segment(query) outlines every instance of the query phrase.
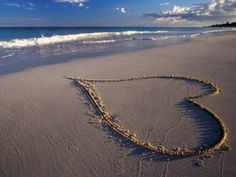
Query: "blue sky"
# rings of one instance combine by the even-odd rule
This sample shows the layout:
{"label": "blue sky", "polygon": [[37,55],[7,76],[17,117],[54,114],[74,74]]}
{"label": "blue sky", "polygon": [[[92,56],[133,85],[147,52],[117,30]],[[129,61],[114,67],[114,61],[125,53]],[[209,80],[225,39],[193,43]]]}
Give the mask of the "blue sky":
{"label": "blue sky", "polygon": [[236,20],[236,0],[199,0],[196,4],[196,0],[165,0],[167,1],[159,0],[0,0],[0,26],[200,26],[215,23],[224,22],[228,20],[232,21]]}

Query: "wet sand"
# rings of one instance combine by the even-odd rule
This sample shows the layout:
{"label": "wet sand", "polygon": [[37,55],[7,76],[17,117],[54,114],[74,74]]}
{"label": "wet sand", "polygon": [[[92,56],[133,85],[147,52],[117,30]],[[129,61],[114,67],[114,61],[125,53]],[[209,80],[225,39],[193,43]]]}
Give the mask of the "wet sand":
{"label": "wet sand", "polygon": [[[196,39],[188,43],[128,53],[90,59],[83,59],[66,63],[40,67],[17,73],[0,76],[0,133],[1,141],[0,176],[94,176],[157,176],[180,177],[184,176],[225,177],[236,176],[236,171],[234,167],[236,163],[235,141],[236,125],[234,119],[236,115],[234,110],[236,105],[236,54],[235,50],[236,40],[235,32],[223,35]],[[99,122],[99,117],[95,114],[90,102],[82,90],[66,77],[70,78],[75,76],[87,79],[117,79],[142,77],[151,75],[166,75],[189,76],[211,81],[224,91],[213,97],[204,97],[196,100],[211,110],[221,118],[229,131],[227,142],[232,150],[220,152],[210,157],[196,156],[185,158],[171,158],[158,154],[150,155],[149,151],[132,143]],[[194,149],[206,144],[214,143],[219,136],[219,128],[209,115],[197,108],[184,102],[185,97],[197,95],[210,89],[201,84],[184,81],[183,80],[145,80],[117,83],[95,83],[98,92],[106,108],[118,124],[134,133],[141,139],[157,146],[163,145],[171,149],[177,147]],[[203,162],[202,166],[197,165],[199,161]]]}

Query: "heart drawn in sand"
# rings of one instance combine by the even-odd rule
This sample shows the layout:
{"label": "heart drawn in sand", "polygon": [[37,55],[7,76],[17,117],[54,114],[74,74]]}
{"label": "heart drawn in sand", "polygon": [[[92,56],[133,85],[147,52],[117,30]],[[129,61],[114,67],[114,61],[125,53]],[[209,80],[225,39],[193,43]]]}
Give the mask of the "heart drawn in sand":
{"label": "heart drawn in sand", "polygon": [[[204,154],[215,153],[224,150],[229,150],[229,148],[226,144],[227,135],[227,131],[226,127],[223,123],[221,118],[214,113],[208,108],[202,105],[195,100],[203,97],[214,96],[220,93],[221,91],[216,85],[208,81],[190,77],[184,76],[178,76],[170,75],[168,76],[147,76],[134,78],[110,80],[97,80],[76,78],[72,79],[82,90],[91,103],[93,107],[97,113],[100,119],[102,124],[108,126],[123,137],[129,140],[133,143],[137,145],[147,149],[155,153],[155,152],[167,155],[169,156],[184,157],[199,155]],[[124,82],[128,82],[142,80],[147,80],[149,79],[167,79],[189,81],[193,81],[210,87],[210,91],[207,91],[199,95],[186,97],[185,100],[190,103],[197,107],[209,115],[213,119],[215,120],[218,125],[220,129],[220,135],[217,141],[213,144],[200,147],[197,149],[192,150],[184,148],[177,148],[169,149],[161,145],[160,146],[156,146],[148,142],[143,141],[134,134],[129,133],[129,131],[121,127],[122,126],[115,122],[103,103],[102,98],[99,97],[98,92],[93,83],[99,82],[100,83]]]}

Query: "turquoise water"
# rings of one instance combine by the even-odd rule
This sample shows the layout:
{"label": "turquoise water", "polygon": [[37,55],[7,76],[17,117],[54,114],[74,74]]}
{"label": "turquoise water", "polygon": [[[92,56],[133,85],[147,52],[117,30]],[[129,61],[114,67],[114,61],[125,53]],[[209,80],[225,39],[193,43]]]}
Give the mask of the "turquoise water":
{"label": "turquoise water", "polygon": [[63,62],[76,59],[94,57],[94,56],[107,55],[115,53],[120,53],[148,48],[157,47],[179,43],[201,36],[210,35],[222,32],[236,30],[233,28],[215,28],[203,27],[199,28],[195,27],[191,28],[181,28],[159,27],[18,27],[14,28],[0,28],[0,75],[20,71],[29,68],[37,66]]}

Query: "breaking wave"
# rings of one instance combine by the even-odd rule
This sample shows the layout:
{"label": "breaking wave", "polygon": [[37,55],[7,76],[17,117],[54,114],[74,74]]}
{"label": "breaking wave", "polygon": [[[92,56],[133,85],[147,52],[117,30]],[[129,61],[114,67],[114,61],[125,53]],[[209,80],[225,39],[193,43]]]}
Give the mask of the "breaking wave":
{"label": "breaking wave", "polygon": [[104,32],[84,33],[77,34],[59,35],[55,35],[48,37],[44,37],[44,36],[37,38],[19,39],[15,39],[8,41],[0,41],[0,47],[5,48],[16,48],[27,47],[36,46],[47,45],[51,44],[68,42],[75,41],[79,41],[88,40],[84,42],[81,43],[99,43],[114,42],[114,40],[113,39],[96,41],[92,42],[88,41],[90,39],[99,39],[111,37],[129,36],[136,35],[142,35],[163,34],[168,33],[168,31],[123,31],[121,32]]}
{"label": "breaking wave", "polygon": [[187,34],[188,33],[162,30],[152,31],[140,31],[134,30],[114,32],[100,32],[80,33],[76,34],[54,35],[50,36],[44,37],[46,36],[28,38],[22,39],[13,39],[5,41],[0,41],[0,48],[7,49],[18,48],[49,45],[61,43],[72,42],[78,42],[81,44],[102,44],[120,42],[125,41],[148,40],[154,41],[159,40],[166,40],[176,38],[195,38],[201,35],[205,35],[222,32],[232,31],[236,31],[236,28],[224,28],[218,29],[212,28],[214,29],[209,29],[205,31],[200,31]]}

